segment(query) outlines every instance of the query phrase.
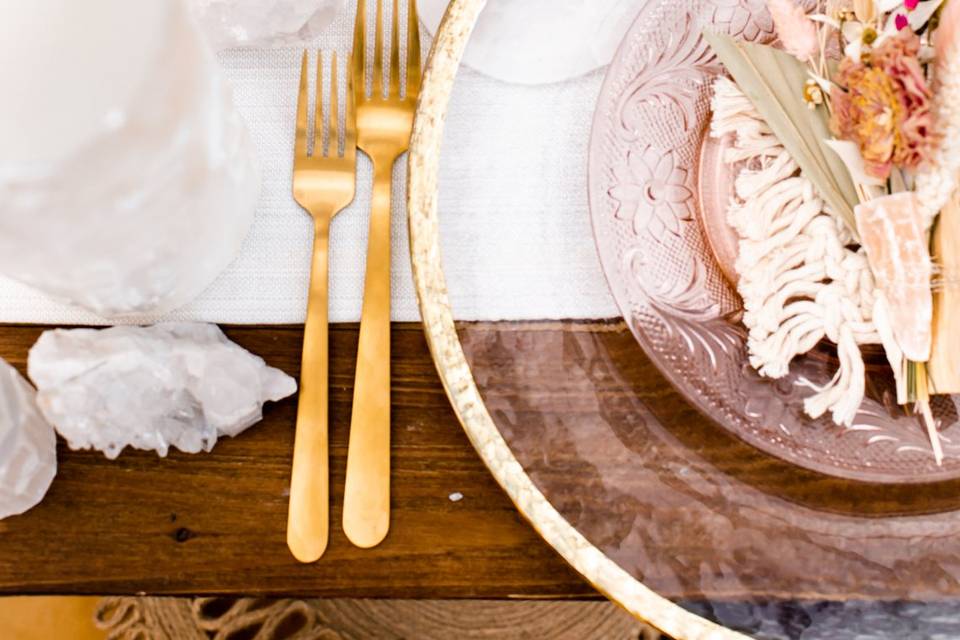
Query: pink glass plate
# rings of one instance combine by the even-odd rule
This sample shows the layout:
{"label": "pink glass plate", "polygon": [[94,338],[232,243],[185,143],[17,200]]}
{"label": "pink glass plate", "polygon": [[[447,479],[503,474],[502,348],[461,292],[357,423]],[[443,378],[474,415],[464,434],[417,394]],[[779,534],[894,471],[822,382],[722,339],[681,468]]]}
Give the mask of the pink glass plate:
{"label": "pink glass plate", "polygon": [[779,380],[762,379],[749,365],[745,353],[745,331],[739,321],[740,301],[714,254],[729,266],[729,237],[724,237],[723,204],[728,196],[729,178],[706,136],[709,112],[710,79],[723,70],[700,35],[705,26],[751,40],[769,40],[773,28],[762,0],[688,0],[680,2],[649,2],[626,37],[608,73],[596,108],[589,159],[590,206],[596,244],[610,288],[633,334],[654,363],[693,405],[736,436],[765,452],[805,468],[848,479],[887,483],[924,483],[960,477],[960,429],[955,398],[937,397],[934,408],[944,442],[944,462],[937,467],[921,423],[895,405],[892,376],[880,353],[866,353],[868,395],[851,429],[837,426],[828,418],[812,420],[803,413],[803,399],[832,378],[837,365],[831,345],[825,344],[795,361],[788,376]]}

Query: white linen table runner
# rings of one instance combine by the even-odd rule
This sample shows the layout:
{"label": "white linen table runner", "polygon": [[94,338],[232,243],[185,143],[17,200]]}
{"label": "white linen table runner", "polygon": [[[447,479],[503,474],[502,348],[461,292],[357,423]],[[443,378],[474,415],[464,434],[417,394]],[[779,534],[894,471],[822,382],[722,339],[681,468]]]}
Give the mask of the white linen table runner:
{"label": "white linen table runner", "polygon": [[[466,320],[605,318],[619,315],[603,276],[592,239],[587,196],[587,153],[593,109],[604,76],[602,70],[572,81],[537,87],[509,85],[464,68],[459,76],[446,123],[439,200],[445,270],[456,318]],[[255,222],[239,257],[198,299],[164,317],[144,316],[126,320],[143,323],[166,319],[240,323],[300,323],[304,320],[312,238],[311,220],[291,196],[292,145],[301,49],[235,49],[218,53],[224,72],[232,83],[238,108],[246,119],[260,157],[263,186]],[[371,182],[370,164],[361,153],[355,202],[333,220],[330,250],[330,321],[358,321],[362,302]],[[108,322],[87,311],[59,303],[24,285],[0,277],[0,321],[57,324],[100,324]],[[395,168],[393,224],[393,320],[414,321],[419,319],[409,260],[405,205],[406,155]],[[316,48],[349,50],[352,16],[342,16],[316,44]]]}

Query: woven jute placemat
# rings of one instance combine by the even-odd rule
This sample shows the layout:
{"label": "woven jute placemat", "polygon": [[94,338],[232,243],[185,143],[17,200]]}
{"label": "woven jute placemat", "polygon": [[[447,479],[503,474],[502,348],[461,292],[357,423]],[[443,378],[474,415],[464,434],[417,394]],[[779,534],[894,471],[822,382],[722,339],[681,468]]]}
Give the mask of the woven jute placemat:
{"label": "woven jute placemat", "polygon": [[96,625],[107,633],[108,640],[366,640],[370,639],[463,640],[481,639],[624,640],[662,640],[660,635],[608,602],[491,601],[465,600],[363,600],[343,599],[317,600],[242,598],[197,598],[109,597],[101,600],[96,613]]}

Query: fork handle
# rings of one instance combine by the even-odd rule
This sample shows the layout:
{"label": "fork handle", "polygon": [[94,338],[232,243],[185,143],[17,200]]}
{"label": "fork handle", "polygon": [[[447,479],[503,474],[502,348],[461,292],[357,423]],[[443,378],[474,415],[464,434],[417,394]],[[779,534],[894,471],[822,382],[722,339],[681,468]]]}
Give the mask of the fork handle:
{"label": "fork handle", "polygon": [[367,548],[377,545],[386,537],[389,528],[390,496],[390,329],[391,197],[393,158],[374,158],[374,178],[363,303],[362,308],[348,453],[343,511],[343,529],[349,540],[358,547]]}
{"label": "fork handle", "polygon": [[287,528],[287,544],[295,558],[302,562],[313,562],[320,558],[327,546],[329,533],[328,378],[329,355],[328,348],[328,265],[329,222],[324,216],[315,221],[314,242],[309,293],[303,343],[300,383]]}

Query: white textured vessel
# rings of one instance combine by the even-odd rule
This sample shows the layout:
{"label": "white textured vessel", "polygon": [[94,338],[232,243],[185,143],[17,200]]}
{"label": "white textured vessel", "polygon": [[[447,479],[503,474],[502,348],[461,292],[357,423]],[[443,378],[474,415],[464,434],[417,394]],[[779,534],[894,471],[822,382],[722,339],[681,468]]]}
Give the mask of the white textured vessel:
{"label": "white textured vessel", "polygon": [[48,0],[37,3],[0,3],[0,84],[5,90],[0,106],[0,273],[108,317],[141,312],[161,312],[180,306],[201,292],[235,258],[251,224],[260,188],[254,150],[209,46],[180,0],[101,0],[94,3]]}

